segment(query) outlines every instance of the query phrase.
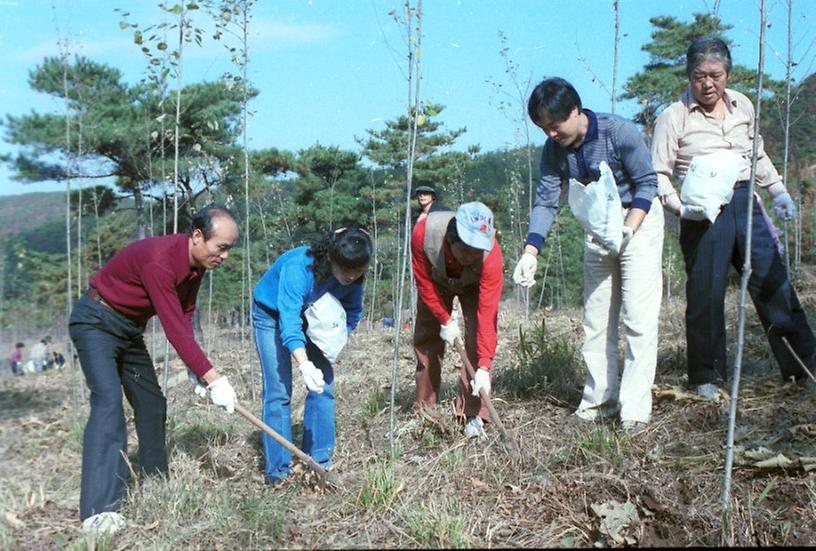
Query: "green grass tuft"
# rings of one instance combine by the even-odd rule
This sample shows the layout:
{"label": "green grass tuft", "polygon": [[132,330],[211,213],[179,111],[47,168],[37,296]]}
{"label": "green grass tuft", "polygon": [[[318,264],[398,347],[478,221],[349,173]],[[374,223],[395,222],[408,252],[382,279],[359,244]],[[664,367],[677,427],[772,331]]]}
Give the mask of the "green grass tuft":
{"label": "green grass tuft", "polygon": [[547,329],[546,320],[542,318],[542,325],[526,333],[519,327],[518,361],[516,367],[503,371],[496,376],[496,386],[500,386],[514,396],[525,398],[546,392],[563,402],[576,401],[583,383],[583,367],[577,351],[568,334],[555,333]]}
{"label": "green grass tuft", "polygon": [[446,503],[441,505],[432,501],[428,504],[411,509],[406,509],[401,512],[401,519],[405,526],[407,533],[416,540],[421,547],[432,549],[445,548],[468,548],[472,546],[466,533],[467,523],[464,517]]}
{"label": "green grass tuft", "polygon": [[363,481],[357,499],[357,504],[367,510],[384,510],[389,506],[396,492],[398,485],[396,477],[394,475],[392,462],[388,461],[381,461],[366,469]]}

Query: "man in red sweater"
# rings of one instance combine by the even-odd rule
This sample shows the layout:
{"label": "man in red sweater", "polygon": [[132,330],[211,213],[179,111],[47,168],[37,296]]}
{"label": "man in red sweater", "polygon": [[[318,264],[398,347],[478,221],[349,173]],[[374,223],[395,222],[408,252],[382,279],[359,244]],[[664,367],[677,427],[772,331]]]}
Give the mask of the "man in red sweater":
{"label": "man in red sweater", "polygon": [[480,201],[462,204],[456,212],[432,212],[415,225],[412,235],[413,269],[418,291],[417,310],[413,344],[417,359],[415,404],[433,404],[437,402],[441,381],[441,366],[446,344],[451,345],[461,334],[456,320],[451,317],[453,298],[458,297],[463,311],[466,332],[465,347],[472,365],[478,366],[474,380],[470,380],[464,365],[460,373],[459,392],[455,407],[457,415],[466,417],[465,433],[469,438],[484,436],[483,424],[488,418],[487,408],[478,396],[481,389],[491,392],[490,371],[497,344],[497,312],[503,284],[503,265],[501,248],[496,240],[492,212]]}
{"label": "man in red sweater", "polygon": [[69,331],[91,394],[89,418],[84,432],[80,508],[83,530],[113,532],[124,524],[124,518],[117,511],[126,492],[128,475],[127,454],[127,430],[122,401],[122,389],[133,409],[136,432],[139,440],[139,463],[141,474],[168,474],[165,441],[166,402],[143,338],[146,322],[157,314],[168,339],[190,370],[206,383],[213,403],[233,412],[236,396],[227,378],[218,374],[195,340],[192,321],[198,290],[206,270],[218,267],[227,257],[238,236],[238,229],[232,214],[223,207],[208,206],[195,213],[190,233],[148,238],[130,244],[117,253],[90,279],[88,292],[74,305],[69,322]]}

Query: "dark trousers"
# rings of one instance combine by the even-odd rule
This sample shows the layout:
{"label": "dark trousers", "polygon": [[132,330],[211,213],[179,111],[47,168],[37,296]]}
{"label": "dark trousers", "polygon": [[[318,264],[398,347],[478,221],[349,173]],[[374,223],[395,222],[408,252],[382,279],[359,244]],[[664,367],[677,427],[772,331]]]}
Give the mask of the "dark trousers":
{"label": "dark trousers", "polygon": [[[437,404],[441,383],[441,370],[446,346],[440,335],[440,323],[420,297],[417,297],[417,317],[415,323],[413,342],[417,362],[415,377],[416,385],[415,404]],[[458,295],[463,314],[465,326],[464,338],[467,355],[474,369],[478,369],[477,342],[479,290],[477,284],[467,291]],[[455,409],[457,415],[468,417],[479,416],[485,421],[489,421],[489,412],[480,397],[473,396],[469,376],[462,362],[460,373]],[[452,309],[454,294],[438,287],[449,313]]]}
{"label": "dark trousers", "polygon": [[[741,275],[743,266],[746,237],[748,188],[742,185],[736,189],[730,203],[724,207],[715,222],[681,220],[680,241],[688,277],[686,289],[687,306],[686,315],[687,349],[689,383],[697,385],[727,380],[724,303],[730,263]],[[799,376],[804,372],[782,342],[784,336],[803,362],[809,360],[816,346],[816,342],[794,289],[789,281],[783,261],[755,197],[753,203],[751,267],[748,289],[783,377]]]}
{"label": "dark trousers", "polygon": [[81,366],[90,392],[90,415],[84,431],[80,506],[80,518],[84,519],[95,514],[119,509],[126,492],[129,469],[126,462],[127,448],[127,430],[122,400],[122,391],[133,409],[137,436],[139,443],[139,463],[142,474],[166,474],[168,470],[165,441],[166,401],[157,380],[153,364],[146,349],[143,338],[144,325],[114,312],[84,295],[73,308],[69,323],[69,332],[80,359]]}

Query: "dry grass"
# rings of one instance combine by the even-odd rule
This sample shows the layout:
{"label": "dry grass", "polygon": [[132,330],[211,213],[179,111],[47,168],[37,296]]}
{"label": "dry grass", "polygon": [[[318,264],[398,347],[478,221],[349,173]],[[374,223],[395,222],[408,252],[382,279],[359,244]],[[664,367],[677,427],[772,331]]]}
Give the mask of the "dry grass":
{"label": "dry grass", "polygon": [[[236,415],[229,416],[195,397],[183,379],[169,391],[170,478],[133,483],[124,512],[131,524],[111,540],[88,541],[78,532],[78,498],[82,426],[88,411],[73,375],[64,370],[0,381],[0,548],[161,549],[552,547],[623,546],[808,545],[816,544],[816,476],[796,463],[786,468],[764,469],[738,461],[734,469],[734,508],[726,518],[720,504],[728,405],[700,402],[683,396],[685,347],[681,302],[664,305],[653,422],[645,433],[632,438],[618,432],[614,423],[576,431],[566,430],[562,422],[577,400],[582,374],[575,350],[580,340],[580,311],[546,313],[547,340],[525,356],[519,343],[518,316],[509,305],[502,309],[500,349],[496,364],[495,405],[521,450],[519,457],[508,457],[491,427],[487,443],[466,442],[452,415],[457,359],[451,352],[445,368],[442,404],[419,411],[412,410],[413,357],[406,332],[398,371],[396,457],[388,455],[390,371],[394,333],[360,328],[337,365],[338,442],[334,463],[346,489],[325,491],[301,465],[288,482],[272,488],[263,484],[259,431]],[[740,450],[764,447],[793,459],[816,456],[816,399],[780,383],[754,313],[750,313],[736,440]],[[213,358],[239,386],[239,398],[251,411],[259,411],[257,362],[254,352],[234,336],[222,334],[215,341]],[[596,512],[604,505],[618,512],[628,503],[635,516],[622,524]],[[578,369],[571,385],[557,386],[559,372]],[[523,332],[528,340],[542,320],[538,317]],[[293,404],[302,405],[303,389],[297,388]],[[803,296],[808,312],[814,297]],[[737,318],[729,312],[732,332]],[[131,437],[131,457],[138,445]]]}

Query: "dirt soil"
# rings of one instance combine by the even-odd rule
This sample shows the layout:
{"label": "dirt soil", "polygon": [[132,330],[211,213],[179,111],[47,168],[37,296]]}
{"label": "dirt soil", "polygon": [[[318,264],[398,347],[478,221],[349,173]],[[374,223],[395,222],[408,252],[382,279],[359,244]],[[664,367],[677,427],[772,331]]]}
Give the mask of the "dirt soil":
{"label": "dirt soil", "polygon": [[[394,329],[359,328],[336,366],[338,442],[333,469],[342,479],[344,489],[321,488],[303,465],[281,486],[264,486],[259,431],[236,414],[230,418],[192,393],[178,362],[173,363],[168,409],[171,479],[163,490],[132,483],[132,494],[124,510],[132,524],[112,541],[97,543],[97,548],[371,548],[520,547],[807,546],[816,544],[816,395],[781,381],[753,311],[747,316],[747,344],[736,419],[731,509],[725,513],[722,504],[729,402],[726,395],[717,403],[698,401],[685,384],[682,303],[665,305],[652,420],[645,432],[629,437],[614,422],[570,428],[564,421],[579,399],[579,385],[567,399],[550,394],[541,381],[529,381],[531,394],[502,386],[501,372],[519,369],[519,323],[524,317],[509,304],[501,309],[501,341],[496,361],[495,406],[519,453],[508,453],[494,424],[487,426],[488,441],[466,440],[452,412],[458,358],[449,351],[444,370],[443,400],[435,408],[412,409],[414,364],[409,331],[403,331],[397,380],[394,460],[389,460],[390,395]],[[80,373],[65,369],[26,376],[0,378],[0,546],[12,549],[92,548],[77,528],[82,428],[89,408]],[[212,342],[214,364],[228,374],[246,408],[260,414],[258,363],[248,340],[222,332]],[[217,496],[274,502],[278,525],[253,524],[251,529],[206,530],[206,519],[222,514]],[[545,312],[548,329],[567,336],[577,350],[580,343],[580,311]],[[187,495],[216,497],[211,504],[197,504],[201,525],[165,528],[183,516]],[[295,389],[293,419],[302,417],[303,389]],[[729,312],[731,343],[737,315]],[[138,443],[131,436],[131,461]]]}

